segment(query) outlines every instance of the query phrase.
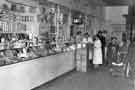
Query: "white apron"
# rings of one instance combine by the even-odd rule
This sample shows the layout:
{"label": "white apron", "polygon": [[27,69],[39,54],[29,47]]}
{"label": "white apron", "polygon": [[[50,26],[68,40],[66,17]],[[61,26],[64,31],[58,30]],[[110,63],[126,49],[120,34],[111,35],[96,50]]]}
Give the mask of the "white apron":
{"label": "white apron", "polygon": [[100,40],[96,40],[94,43],[94,51],[93,60],[93,64],[102,64],[102,52],[101,49],[102,51],[101,46],[101,41]]}

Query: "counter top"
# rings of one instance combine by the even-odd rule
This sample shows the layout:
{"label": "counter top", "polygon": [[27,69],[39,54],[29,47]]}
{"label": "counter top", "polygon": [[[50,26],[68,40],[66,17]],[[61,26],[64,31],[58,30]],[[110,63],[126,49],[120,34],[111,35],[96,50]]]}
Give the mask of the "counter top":
{"label": "counter top", "polygon": [[51,80],[55,79],[57,77],[61,76],[61,75],[74,69],[75,67],[74,62],[74,58],[73,53],[75,52],[67,52],[65,53],[59,54],[51,56],[45,57],[43,57],[36,59],[24,62],[22,62],[15,64],[5,66],[1,67],[0,68],[0,90],[30,90],[40,85],[50,81]]}

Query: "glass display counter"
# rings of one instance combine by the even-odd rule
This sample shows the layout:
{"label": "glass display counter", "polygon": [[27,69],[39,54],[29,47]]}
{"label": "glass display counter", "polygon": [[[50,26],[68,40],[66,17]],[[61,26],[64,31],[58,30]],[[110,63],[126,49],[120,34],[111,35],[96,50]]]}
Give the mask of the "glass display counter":
{"label": "glass display counter", "polygon": [[29,45],[29,47],[19,47],[7,49],[1,49],[1,58],[0,77],[0,90],[30,90],[43,84],[49,82],[54,79],[75,69],[75,58],[74,54],[75,50],[75,46],[73,43],[69,43],[65,42],[65,47],[58,49],[55,48],[55,45],[48,45],[44,44],[36,45]]}
{"label": "glass display counter", "polygon": [[[55,11],[55,7],[58,5],[50,5],[49,3],[49,8],[47,4],[47,10],[44,11],[47,11],[42,13],[42,9],[41,11],[37,8],[38,14],[31,14],[27,16],[27,12],[22,14],[13,10],[9,11],[5,14],[0,14],[1,15],[2,15],[0,23],[0,67],[0,90],[30,90],[34,88],[50,81],[68,72],[72,71],[75,67],[75,58],[74,54],[75,50],[75,46],[74,42],[70,41],[67,41],[69,36],[70,37],[68,29],[69,29],[70,25],[68,25],[68,21],[67,19],[64,23],[59,22],[59,16],[63,16],[68,15],[68,11],[67,14],[62,14],[62,12],[56,12],[60,10],[59,6],[58,6]],[[43,36],[44,40],[39,40],[40,36]],[[4,18],[5,16],[9,18],[9,20],[5,20]],[[45,35],[46,31],[46,29],[49,35]],[[13,19],[11,19],[11,15],[13,15]],[[34,38],[38,38],[38,39],[34,41]],[[43,6],[43,9],[46,9],[44,5]],[[52,9],[54,9],[54,12],[52,12]],[[11,25],[13,27],[10,27],[10,23]],[[48,15],[43,15],[43,14],[47,14]],[[66,28],[65,26],[67,26],[67,30]],[[40,17],[41,14],[41,19]]]}
{"label": "glass display counter", "polygon": [[[27,61],[40,58],[43,57],[51,56],[52,55],[56,55],[62,53],[71,51],[75,50],[75,44],[74,46],[73,42],[65,42],[63,47],[59,48],[56,48],[55,44],[51,43],[52,44],[47,44],[43,43],[43,42],[36,45],[31,44],[31,42],[29,41],[18,41],[12,44],[6,45],[8,44],[2,44],[1,42],[0,55],[0,66],[3,66],[17,63],[25,61]],[[25,45],[28,44],[27,46]]]}

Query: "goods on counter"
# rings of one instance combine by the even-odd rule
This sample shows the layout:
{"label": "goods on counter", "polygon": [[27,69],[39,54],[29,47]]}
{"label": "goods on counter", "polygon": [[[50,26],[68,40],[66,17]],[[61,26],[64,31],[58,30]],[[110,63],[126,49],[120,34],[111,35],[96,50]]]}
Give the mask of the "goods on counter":
{"label": "goods on counter", "polygon": [[13,57],[14,56],[12,50],[5,50],[5,56],[8,57]]}
{"label": "goods on counter", "polygon": [[21,48],[25,47],[25,43],[24,42],[26,41],[20,40],[18,41],[13,44],[13,48]]}
{"label": "goods on counter", "polygon": [[2,50],[6,48],[5,43],[0,43],[0,50]]}
{"label": "goods on counter", "polygon": [[21,50],[20,53],[19,52],[18,57],[22,59],[23,60],[27,60],[36,58],[40,55],[38,55],[34,52],[33,48],[29,48],[31,47],[27,48],[23,48],[22,52]]}
{"label": "goods on counter", "polygon": [[37,58],[38,57],[35,53],[31,51],[31,52],[28,53],[29,59]]}
{"label": "goods on counter", "polygon": [[28,53],[29,58],[32,59],[39,57],[38,56],[37,54],[36,56],[36,54],[33,49],[34,48],[29,48]]}
{"label": "goods on counter", "polygon": [[0,66],[3,66],[7,64],[10,64],[18,62],[16,58],[7,57],[5,56],[1,56],[0,59]]}
{"label": "goods on counter", "polygon": [[10,64],[13,63],[18,62],[17,57],[14,56],[14,52],[11,50],[6,50],[4,54],[4,57],[6,64]]}
{"label": "goods on counter", "polygon": [[25,52],[23,48],[23,51],[18,54],[18,57],[21,58],[28,58],[28,55],[26,51]]}
{"label": "goods on counter", "polygon": [[1,54],[0,57],[0,66],[1,66],[5,65],[5,61],[3,56]]}
{"label": "goods on counter", "polygon": [[18,62],[18,60],[11,58],[5,57],[6,64],[12,64]]}
{"label": "goods on counter", "polygon": [[33,50],[34,54],[35,54],[40,57],[45,56],[49,55],[48,54],[47,50],[45,48],[41,48],[33,47]]}
{"label": "goods on counter", "polygon": [[0,66],[4,66],[5,64],[5,60],[4,59],[0,59]]}
{"label": "goods on counter", "polygon": [[75,50],[75,45],[71,45],[69,48],[72,50]]}

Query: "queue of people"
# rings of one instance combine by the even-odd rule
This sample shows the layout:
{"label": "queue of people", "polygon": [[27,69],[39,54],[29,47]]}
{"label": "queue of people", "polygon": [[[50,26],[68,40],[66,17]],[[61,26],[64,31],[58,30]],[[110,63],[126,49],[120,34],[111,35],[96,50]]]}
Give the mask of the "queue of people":
{"label": "queue of people", "polygon": [[106,57],[106,37],[105,37],[107,32],[104,31],[104,32],[99,31],[97,34],[97,35],[94,36],[93,41],[93,62],[94,68],[97,68],[101,65],[106,65],[107,64]]}
{"label": "queue of people", "polygon": [[[87,44],[89,48],[87,48],[89,51],[90,63],[91,61],[93,68],[94,66],[94,70],[100,70],[100,67],[103,66],[108,68],[108,71],[112,73],[116,71],[117,72],[123,72],[126,77],[130,77],[132,82],[133,82],[135,86],[135,54],[134,56],[135,50],[135,37],[131,43],[125,38],[120,41],[116,38],[118,37],[112,37],[108,38],[107,35],[107,31],[100,31],[93,37],[91,36],[87,33],[86,32],[83,36],[83,41],[88,43],[90,44]],[[81,32],[78,32],[77,35],[76,39],[79,39],[79,40],[77,42],[80,42],[81,34]]]}
{"label": "queue of people", "polygon": [[118,41],[117,37],[111,37],[110,40],[107,41],[106,34],[108,33],[105,31],[101,32],[100,30],[97,34],[96,36],[95,34],[93,41],[94,39],[93,46],[93,62],[94,68],[99,69],[100,69],[100,66],[104,66],[109,68],[109,70],[111,73],[114,72],[118,72],[122,73],[123,71],[124,76],[128,77],[130,78],[132,83],[131,83],[134,87],[135,85],[135,36],[133,39],[131,43],[124,37],[125,38],[122,38],[121,42],[118,42]]}
{"label": "queue of people", "polygon": [[99,67],[100,66],[107,66],[111,67],[112,63],[113,62],[117,62],[119,54],[122,53],[127,52],[128,50],[128,46],[129,46],[126,40],[122,40],[119,44],[117,37],[112,37],[108,39],[107,36],[106,38],[107,32],[105,31],[99,31],[93,38],[93,57],[92,61],[93,59],[93,64],[95,68]]}

